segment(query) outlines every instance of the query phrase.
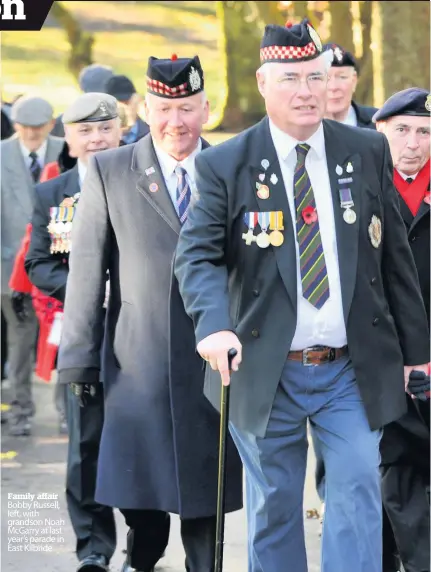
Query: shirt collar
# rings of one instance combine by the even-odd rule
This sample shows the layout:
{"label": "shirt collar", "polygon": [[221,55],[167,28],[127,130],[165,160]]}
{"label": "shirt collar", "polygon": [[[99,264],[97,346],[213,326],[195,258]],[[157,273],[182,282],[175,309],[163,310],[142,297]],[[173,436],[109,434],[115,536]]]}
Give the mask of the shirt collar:
{"label": "shirt collar", "polygon": [[[47,140],[45,140],[43,144],[35,151],[38,157],[38,161],[42,166],[45,162],[45,157],[47,149]],[[19,140],[21,151],[25,159],[27,160],[29,159],[30,151],[22,142],[23,141]]]}
{"label": "shirt collar", "polygon": [[325,145],[323,124],[321,123],[315,133],[305,141],[298,141],[280,129],[270,120],[269,121],[270,133],[278,156],[285,161],[295,148],[298,143],[307,143],[315,154],[319,159],[325,157]]}
{"label": "shirt collar", "polygon": [[77,164],[80,187],[82,187],[83,182],[87,171],[87,166],[81,161],[83,160],[78,159]]}
{"label": "shirt collar", "polygon": [[407,178],[411,178],[411,179],[415,180],[418,174],[419,173],[417,173],[413,175],[406,175],[406,174],[401,172],[397,170],[400,176],[405,180],[407,180]]}
{"label": "shirt collar", "polygon": [[200,138],[198,144],[194,151],[186,158],[179,162],[165,151],[153,140],[155,150],[162,172],[164,179],[167,180],[174,174],[175,170],[178,165],[182,166],[186,171],[189,177],[194,180],[195,167],[194,163],[196,156],[202,149],[202,142]]}
{"label": "shirt collar", "polygon": [[343,121],[342,123],[346,125],[357,126],[357,116],[354,108],[351,104],[350,106],[347,115]]}

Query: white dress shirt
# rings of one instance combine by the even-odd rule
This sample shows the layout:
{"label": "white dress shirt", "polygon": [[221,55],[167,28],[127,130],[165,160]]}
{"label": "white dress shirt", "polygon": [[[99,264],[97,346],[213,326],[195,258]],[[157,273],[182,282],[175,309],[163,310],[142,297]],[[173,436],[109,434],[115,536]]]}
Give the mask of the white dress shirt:
{"label": "white dress shirt", "polygon": [[[45,159],[47,147],[47,140],[43,141],[45,142],[34,152],[37,154],[37,160],[42,170],[45,163]],[[30,157],[30,152],[20,139],[20,146],[23,157],[26,165],[29,170],[32,163],[32,159]]]}
{"label": "white dress shirt", "polygon": [[185,159],[179,162],[162,149],[153,141],[155,150],[170,197],[178,215],[177,196],[177,190],[178,178],[174,170],[179,166],[183,167],[187,173],[187,181],[190,187],[192,195],[196,192],[195,177],[195,158],[202,148],[202,142],[200,138],[198,144],[192,153]]}
{"label": "white dress shirt", "polygon": [[347,344],[347,337],[343,311],[338,256],[332,196],[326,156],[323,125],[306,141],[298,141],[279,129],[270,120],[270,131],[279,161],[290,208],[294,232],[296,236],[294,189],[294,171],[297,159],[295,147],[299,143],[307,143],[310,147],[305,164],[313,189],[318,214],[321,237],[329,283],[330,297],[319,311],[302,296],[302,287],[299,260],[299,245],[295,239],[297,259],[297,324],[295,333],[290,350],[303,350],[314,345],[321,345],[338,348]]}
{"label": "white dress shirt", "polygon": [[79,158],[77,161],[78,170],[79,182],[80,188],[82,188],[82,186],[87,170],[87,165],[83,163]]}
{"label": "white dress shirt", "polygon": [[346,117],[342,122],[343,124],[352,126],[356,126],[358,125],[357,116],[355,110],[351,104],[350,106]]}
{"label": "white dress shirt", "polygon": [[398,172],[401,177],[405,180],[409,179],[407,178],[412,178],[410,179],[415,180],[418,174],[418,173],[413,174],[415,175],[407,175],[404,173],[403,173],[397,169]]}

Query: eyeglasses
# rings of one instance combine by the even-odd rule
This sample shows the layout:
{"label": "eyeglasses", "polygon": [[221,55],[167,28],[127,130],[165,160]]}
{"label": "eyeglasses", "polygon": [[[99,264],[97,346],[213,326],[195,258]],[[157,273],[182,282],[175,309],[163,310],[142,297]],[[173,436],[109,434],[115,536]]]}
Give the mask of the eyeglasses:
{"label": "eyeglasses", "polygon": [[308,89],[312,92],[318,91],[323,88],[326,84],[327,78],[327,74],[318,73],[308,74],[305,78],[299,76],[295,74],[286,74],[277,80],[277,83],[282,86],[282,88],[292,92],[298,91],[301,87],[303,80],[307,85]]}

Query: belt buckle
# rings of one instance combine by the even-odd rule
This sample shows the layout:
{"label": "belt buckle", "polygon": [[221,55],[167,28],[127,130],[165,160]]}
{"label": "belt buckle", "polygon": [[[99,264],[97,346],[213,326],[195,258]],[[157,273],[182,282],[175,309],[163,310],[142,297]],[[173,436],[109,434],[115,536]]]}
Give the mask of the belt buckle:
{"label": "belt buckle", "polygon": [[309,361],[309,356],[308,354],[310,350],[309,349],[305,349],[302,353],[302,362],[303,366],[311,366],[316,365]]}

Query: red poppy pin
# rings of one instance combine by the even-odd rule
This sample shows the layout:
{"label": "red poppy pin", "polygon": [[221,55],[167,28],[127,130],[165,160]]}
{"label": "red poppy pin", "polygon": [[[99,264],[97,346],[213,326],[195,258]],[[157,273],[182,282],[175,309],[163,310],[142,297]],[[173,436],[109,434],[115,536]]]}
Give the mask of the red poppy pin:
{"label": "red poppy pin", "polygon": [[307,206],[307,207],[303,209],[302,214],[303,219],[305,223],[305,224],[309,225],[317,221],[317,213],[316,209],[311,206]]}
{"label": "red poppy pin", "polygon": [[430,192],[426,192],[424,197],[424,201],[426,204],[430,204]]}

